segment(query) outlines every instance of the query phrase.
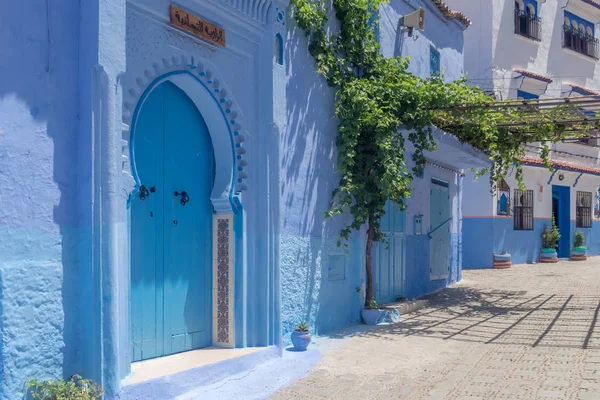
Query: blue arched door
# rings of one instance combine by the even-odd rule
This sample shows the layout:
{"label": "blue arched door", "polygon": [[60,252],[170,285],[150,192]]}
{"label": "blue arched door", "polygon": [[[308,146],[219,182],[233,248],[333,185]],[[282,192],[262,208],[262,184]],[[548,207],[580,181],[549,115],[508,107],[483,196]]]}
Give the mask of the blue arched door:
{"label": "blue arched door", "polygon": [[153,90],[143,104],[137,120],[133,142],[134,158],[141,187],[131,204],[131,313],[133,360],[136,361],[208,346],[211,344],[211,315],[212,207],[210,196],[214,179],[214,154],[208,129],[200,113],[186,94],[170,82],[165,82]]}

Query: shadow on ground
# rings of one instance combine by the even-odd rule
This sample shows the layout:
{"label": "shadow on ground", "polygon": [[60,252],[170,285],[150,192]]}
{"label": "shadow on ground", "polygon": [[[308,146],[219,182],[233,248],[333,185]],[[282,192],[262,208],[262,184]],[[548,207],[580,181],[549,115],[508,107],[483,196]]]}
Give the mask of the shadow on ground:
{"label": "shadow on ground", "polygon": [[355,326],[327,337],[334,339],[353,337],[367,337],[385,340],[396,340],[408,336],[417,336],[448,340],[457,340],[491,344],[521,345],[534,347],[543,346],[589,349],[600,349],[600,329],[597,325],[600,308],[600,296],[568,294],[530,294],[526,291],[481,290],[470,287],[453,287],[427,297],[430,302],[428,307],[407,315],[400,323],[375,327]]}

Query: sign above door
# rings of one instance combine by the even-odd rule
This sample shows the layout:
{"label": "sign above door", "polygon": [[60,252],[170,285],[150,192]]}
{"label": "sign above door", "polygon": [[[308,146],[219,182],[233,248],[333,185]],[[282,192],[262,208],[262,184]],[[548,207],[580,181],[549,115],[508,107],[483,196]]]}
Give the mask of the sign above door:
{"label": "sign above door", "polygon": [[225,38],[225,30],[202,19],[174,5],[170,5],[170,24],[193,35],[222,47],[225,47],[226,43]]}

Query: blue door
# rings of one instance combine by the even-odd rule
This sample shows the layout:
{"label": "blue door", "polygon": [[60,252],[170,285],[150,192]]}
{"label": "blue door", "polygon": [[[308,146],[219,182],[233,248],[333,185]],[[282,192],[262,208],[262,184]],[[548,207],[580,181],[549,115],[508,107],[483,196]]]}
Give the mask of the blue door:
{"label": "blue door", "polygon": [[214,154],[208,130],[203,118],[187,95],[169,81],[157,87],[148,97],[141,108],[136,125],[133,147],[136,166],[141,187],[131,204],[131,309],[133,360],[136,361],[209,346],[211,342],[212,205],[210,198],[214,177]]}
{"label": "blue door", "polygon": [[386,236],[387,243],[378,243],[376,250],[376,298],[379,303],[383,304],[393,302],[404,294],[405,237],[404,233],[405,221],[405,214],[395,202],[388,201],[385,207],[386,213],[381,222],[381,231]]}
{"label": "blue door", "polygon": [[450,255],[450,208],[449,183],[436,179],[431,179],[430,196],[430,226],[429,230],[430,234],[430,280],[445,279],[448,277]]}
{"label": "blue door", "polygon": [[558,229],[561,236],[559,240],[557,252],[559,258],[566,258],[570,257],[570,186],[563,186],[553,185],[552,188],[553,199],[552,214]]}

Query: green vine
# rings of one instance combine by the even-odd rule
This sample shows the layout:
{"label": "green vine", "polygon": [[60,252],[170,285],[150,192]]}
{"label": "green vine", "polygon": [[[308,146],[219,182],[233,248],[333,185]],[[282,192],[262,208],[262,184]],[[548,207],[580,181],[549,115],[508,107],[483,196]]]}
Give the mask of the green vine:
{"label": "green vine", "polygon": [[[331,205],[325,216],[330,217],[349,211],[353,219],[341,232],[339,244],[346,243],[352,231],[368,225],[366,254],[367,284],[365,300],[373,298],[373,287],[371,269],[371,252],[373,241],[383,241],[380,224],[386,202],[392,199],[404,209],[412,191],[410,185],[414,177],[421,174],[426,162],[425,152],[437,149],[432,133],[433,126],[452,133],[463,143],[467,143],[488,154],[492,167],[477,171],[479,176],[489,173],[492,190],[499,179],[505,176],[509,168],[516,165],[516,177],[522,186],[521,158],[525,155],[524,143],[540,142],[542,147],[541,156],[546,166],[550,168],[548,145],[568,137],[564,127],[554,122],[571,111],[560,107],[544,110],[541,124],[507,128],[499,125],[500,121],[524,119],[527,110],[517,106],[499,111],[488,106],[494,101],[481,89],[468,86],[464,78],[447,84],[441,75],[422,78],[408,71],[409,57],[386,58],[382,55],[372,29],[372,23],[378,24],[378,8],[388,0],[332,0],[337,23],[329,24],[330,11],[323,0],[291,0],[293,16],[298,27],[304,31],[309,41],[308,50],[314,58],[317,72],[335,89],[335,112],[339,121],[337,140],[338,157],[337,168],[341,176],[338,187],[333,192]],[[405,155],[407,151],[407,140],[412,144],[414,168],[409,168]],[[580,129],[589,129],[588,124],[581,124]]]}

